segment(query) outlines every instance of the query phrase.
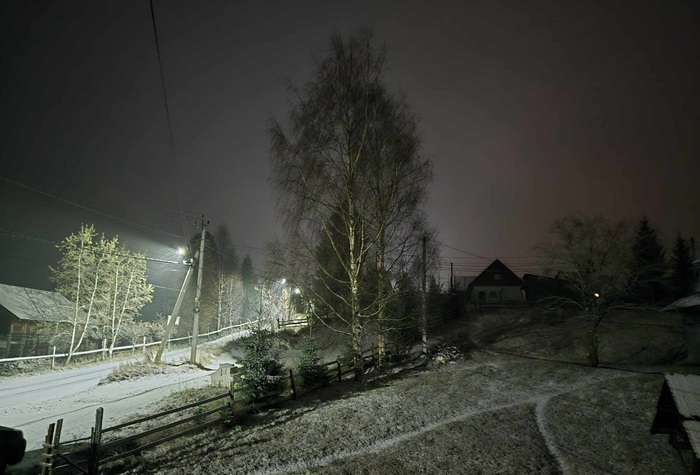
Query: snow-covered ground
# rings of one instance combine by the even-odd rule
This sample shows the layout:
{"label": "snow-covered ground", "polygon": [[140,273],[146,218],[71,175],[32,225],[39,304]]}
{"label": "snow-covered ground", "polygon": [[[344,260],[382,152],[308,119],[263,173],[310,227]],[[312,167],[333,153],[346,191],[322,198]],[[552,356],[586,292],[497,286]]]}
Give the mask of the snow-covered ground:
{"label": "snow-covered ground", "polygon": [[[540,357],[558,353],[560,343],[577,344],[573,336],[553,338],[550,323],[534,325],[526,321],[522,329],[514,327],[510,318],[507,329],[488,315],[465,327],[456,322],[442,329],[446,338],[468,347],[479,341],[488,347],[470,352],[456,362],[424,368],[414,368],[383,376],[366,383],[345,382],[311,393],[276,410],[254,416],[231,427],[219,427],[151,449],[110,473],[206,474],[211,473],[250,474],[316,473],[333,474],[360,473],[392,474],[529,473],[603,474],[686,473],[664,436],[651,436],[649,432],[663,376],[529,359],[495,353],[491,349],[535,349],[532,356]],[[166,375],[90,388],[85,393],[62,396],[48,419],[41,421],[40,438],[57,413],[68,410],[64,429],[72,436],[88,435],[97,405],[103,405],[108,426],[131,415],[154,413],[162,395],[175,389],[208,384],[207,372],[183,366]],[[28,409],[19,406],[25,422],[36,412],[55,403],[50,397]],[[508,338],[485,344],[494,325]],[[572,361],[585,360],[577,349]],[[512,344],[514,337],[529,339]],[[0,420],[9,412],[2,409]],[[671,338],[669,348],[677,343]],[[611,339],[605,343],[615,347]]]}
{"label": "snow-covered ground", "polygon": [[664,437],[648,433],[663,377],[532,360],[475,351],[469,357],[450,364],[424,369],[418,368],[367,383],[344,382],[305,396],[282,409],[253,417],[256,421],[229,428],[218,428],[145,452],[131,474],[257,474],[261,475],[314,473],[333,474],[365,473],[376,474],[413,474],[506,473],[523,474],[684,473],[684,469]]}
{"label": "snow-covered ground", "polygon": [[[190,352],[189,347],[165,353],[163,360],[170,363],[166,373],[147,376],[138,379],[100,385],[99,382],[118,366],[140,358],[32,375],[23,375],[0,379],[0,424],[22,430],[27,443],[27,451],[41,447],[49,424],[60,418],[64,419],[62,439],[69,440],[89,436],[95,419],[95,412],[98,407],[104,407],[104,425],[108,426],[123,421],[130,416],[161,400],[171,392],[193,387],[199,387],[209,384],[211,372],[184,363]],[[219,346],[242,334],[234,334],[200,345],[204,349]],[[221,358],[211,361],[208,366],[214,370],[220,362],[231,362],[231,358],[221,354]]]}

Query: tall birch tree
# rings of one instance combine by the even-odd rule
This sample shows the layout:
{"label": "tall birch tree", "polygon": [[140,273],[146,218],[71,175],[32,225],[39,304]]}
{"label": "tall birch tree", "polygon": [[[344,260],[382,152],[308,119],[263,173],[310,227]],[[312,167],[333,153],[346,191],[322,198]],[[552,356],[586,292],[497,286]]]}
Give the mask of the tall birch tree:
{"label": "tall birch tree", "polygon": [[[407,230],[414,219],[430,174],[430,163],[418,157],[415,120],[407,111],[405,104],[389,93],[383,79],[386,51],[374,47],[371,33],[365,31],[347,38],[332,36],[328,52],[317,60],[317,66],[310,82],[300,90],[292,89],[295,99],[286,128],[274,120],[270,128],[273,182],[279,195],[278,210],[285,219],[290,250],[299,261],[306,263],[306,272],[316,273],[325,287],[324,292],[314,291],[315,286],[306,286],[307,297],[332,309],[333,316],[347,325],[357,380],[362,378],[362,348],[367,326],[381,311],[386,294],[386,285],[367,285],[368,267],[373,264],[382,270],[374,281],[386,282],[387,256],[400,229]],[[415,193],[407,193],[414,179]],[[366,298],[373,287],[375,298]]]}

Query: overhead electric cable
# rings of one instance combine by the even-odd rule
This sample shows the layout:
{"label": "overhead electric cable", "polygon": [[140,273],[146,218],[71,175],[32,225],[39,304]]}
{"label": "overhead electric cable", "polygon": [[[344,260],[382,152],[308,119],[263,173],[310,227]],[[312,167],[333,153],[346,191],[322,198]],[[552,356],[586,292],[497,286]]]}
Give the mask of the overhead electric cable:
{"label": "overhead electric cable", "polygon": [[159,43],[156,23],[153,2],[153,0],[150,0],[150,6],[155,42],[157,56],[166,116],[172,156],[174,165],[175,183],[176,191],[182,220],[183,232],[189,247],[189,235],[185,222],[184,209],[177,171],[177,159],[172,128],[172,126],[164,77]]}
{"label": "overhead electric cable", "polygon": [[155,232],[173,237],[182,238],[182,236],[174,234],[127,220],[123,218],[83,205],[35,188],[29,186],[11,179],[0,176],[0,179],[13,184],[48,197],[52,198],[77,207],[110,218],[135,226]]}

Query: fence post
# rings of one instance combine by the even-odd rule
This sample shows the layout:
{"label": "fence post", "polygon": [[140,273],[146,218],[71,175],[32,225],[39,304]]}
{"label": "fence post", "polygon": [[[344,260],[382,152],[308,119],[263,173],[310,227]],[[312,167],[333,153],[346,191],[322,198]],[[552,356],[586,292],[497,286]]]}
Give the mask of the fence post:
{"label": "fence post", "polygon": [[292,394],[293,399],[295,399],[297,398],[296,389],[294,380],[294,376],[293,371],[290,367],[289,372],[290,380],[291,384]]}
{"label": "fence post", "polygon": [[234,410],[234,384],[233,377],[230,382],[229,391],[229,404],[231,411],[232,414]]}
{"label": "fence post", "polygon": [[342,382],[342,372],[341,368],[340,357],[338,357],[336,361],[337,366],[337,370],[338,382]]}
{"label": "fence post", "polygon": [[59,451],[60,441],[63,419],[59,419],[56,423],[53,439],[52,447],[53,454],[52,461],[51,473],[53,473],[53,469],[55,465]]}
{"label": "fence post", "polygon": [[107,339],[105,337],[102,341],[102,360],[104,361],[106,358],[107,343]]}
{"label": "fence post", "polygon": [[43,443],[44,451],[42,455],[41,470],[41,475],[53,475],[53,461],[54,457],[53,448],[53,440],[56,423],[51,423],[48,427],[47,436],[46,434],[44,445]]}
{"label": "fence post", "polygon": [[55,369],[55,359],[56,351],[56,347],[55,345],[53,346],[52,355],[51,368],[52,370]]}
{"label": "fence post", "polygon": [[103,408],[99,407],[96,411],[95,421],[95,425],[92,430],[92,434],[89,457],[88,475],[97,475],[99,467],[99,448],[101,441],[103,414]]}
{"label": "fence post", "polygon": [[146,351],[146,336],[143,336],[143,352],[145,355]]}

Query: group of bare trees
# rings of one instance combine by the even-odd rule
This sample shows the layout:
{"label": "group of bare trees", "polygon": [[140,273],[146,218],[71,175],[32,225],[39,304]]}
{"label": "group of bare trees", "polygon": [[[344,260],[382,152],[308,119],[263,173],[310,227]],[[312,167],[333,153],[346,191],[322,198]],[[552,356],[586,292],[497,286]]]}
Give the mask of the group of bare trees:
{"label": "group of bare trees", "polygon": [[387,331],[396,323],[389,311],[391,301],[397,298],[398,280],[416,279],[420,270],[423,237],[433,235],[421,208],[431,176],[431,163],[421,155],[416,116],[410,111],[404,99],[389,90],[384,80],[385,51],[374,46],[371,33],[364,31],[348,37],[333,36],[328,53],[318,59],[312,79],[301,89],[292,89],[294,102],[285,125],[274,120],[270,129],[273,182],[279,197],[278,210],[285,221],[287,240],[275,249],[278,263],[285,274],[293,278],[322,322],[330,319],[344,323],[340,331],[347,331],[359,379],[363,339],[370,326],[377,334],[380,357],[384,355]]}
{"label": "group of bare trees", "polygon": [[585,316],[588,323],[587,344],[589,362],[594,366],[598,366],[598,328],[606,313],[615,309],[657,309],[671,300],[682,296],[688,291],[692,276],[692,259],[689,247],[679,234],[675,242],[670,269],[664,258],[664,251],[656,232],[646,217],[639,220],[635,234],[627,221],[610,221],[600,216],[588,216],[579,214],[566,217],[555,221],[550,230],[550,241],[540,248],[550,269],[559,271],[557,277],[564,292],[546,298],[545,302],[553,306],[575,308],[580,315]]}
{"label": "group of bare trees", "polygon": [[111,239],[97,233],[92,225],[83,225],[79,232],[69,235],[58,246],[62,256],[56,267],[51,269],[56,290],[72,302],[68,318],[46,323],[45,330],[54,342],[67,348],[69,362],[74,354],[88,338],[100,340],[107,343],[110,353],[118,341],[133,331],[132,326],[138,325],[135,319],[143,307],[152,300],[153,288],[146,280],[146,260],[144,255],[132,252],[120,244],[117,236]]}
{"label": "group of bare trees", "polygon": [[[228,227],[224,224],[220,224],[212,231],[206,230],[204,257],[202,272],[202,292],[200,306],[199,328],[203,331],[217,330],[252,319],[254,316],[250,310],[246,311],[248,304],[253,298],[250,294],[254,293],[254,289],[246,283],[248,266],[252,270],[252,262],[248,255],[240,262]],[[189,285],[185,292],[183,305],[179,312],[180,322],[179,327],[181,334],[191,330],[196,289],[195,285]],[[190,239],[190,249],[199,249],[201,234],[197,234]],[[197,266],[192,281],[196,281]],[[199,258],[197,251],[192,254]]]}

